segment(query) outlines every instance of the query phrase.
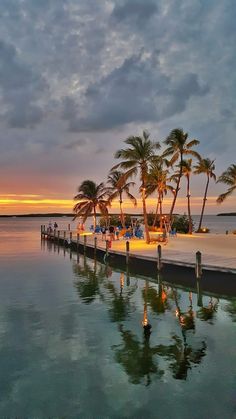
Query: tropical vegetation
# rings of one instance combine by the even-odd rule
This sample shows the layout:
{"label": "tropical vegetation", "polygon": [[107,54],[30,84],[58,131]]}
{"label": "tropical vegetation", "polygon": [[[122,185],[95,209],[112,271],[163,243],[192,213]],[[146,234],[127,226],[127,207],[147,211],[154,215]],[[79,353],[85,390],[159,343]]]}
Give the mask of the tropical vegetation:
{"label": "tropical vegetation", "polygon": [[97,184],[93,181],[89,180],[84,180],[80,185],[78,189],[78,194],[74,198],[74,200],[79,201],[75,205],[73,209],[75,214],[74,219],[81,216],[84,224],[89,215],[93,214],[94,220],[94,229],[97,224],[97,207],[103,215],[108,215],[108,203],[105,198],[107,194],[107,190],[103,183]]}
{"label": "tropical vegetation", "polygon": [[228,188],[226,192],[221,194],[217,199],[217,203],[221,203],[225,201],[225,199],[229,197],[235,190],[236,192],[236,164],[233,164],[229,166],[226,171],[223,172],[219,177],[217,181],[217,183],[223,183],[228,186]]}
{"label": "tropical vegetation", "polygon": [[214,172],[215,168],[214,160],[212,160],[208,158],[203,158],[205,159],[201,159],[195,167],[194,173],[197,174],[205,174],[207,178],[203,200],[202,208],[198,227],[197,232],[201,232],[202,222],[206,203],[207,199],[207,195],[209,186],[209,183],[211,178],[215,180],[216,180],[216,176]]}
{"label": "tropical vegetation", "polygon": [[[195,139],[189,140],[189,135],[181,128],[174,128],[162,143],[163,150],[159,151],[161,146],[160,142],[151,140],[150,133],[144,130],[141,136],[130,136],[124,140],[124,147],[115,152],[114,157],[120,161],[113,166],[108,174],[107,183],[102,182],[98,184],[92,180],[85,180],[78,186],[78,193],[74,198],[76,202],[74,209],[75,218],[80,216],[84,223],[88,216],[94,215],[94,228],[97,224],[97,214],[102,215],[101,224],[121,225],[123,227],[132,220],[127,218],[127,211],[123,208],[124,202],[124,197],[129,200],[136,207],[137,199],[131,190],[136,185],[139,191],[144,225],[146,242],[150,242],[149,231],[153,228],[157,228],[169,230],[175,228],[180,231],[191,234],[194,229],[191,212],[191,203],[190,180],[192,175],[205,175],[206,183],[204,188],[201,212],[197,232],[205,232],[210,230],[206,227],[202,228],[203,218],[207,201],[207,197],[211,180],[216,181],[215,166],[215,160],[201,156],[195,148],[201,143]],[[228,188],[217,199],[217,203],[223,203],[236,189],[236,164],[232,164],[217,178],[217,183],[225,184]],[[184,177],[186,181],[186,215],[177,218],[174,212],[180,189],[181,189]],[[108,210],[114,200],[119,202],[120,216],[112,217]],[[155,209],[153,213],[148,212],[147,201],[149,197],[154,197]],[[169,214],[163,206],[167,202],[171,204]]]}
{"label": "tropical vegetation", "polygon": [[137,206],[137,201],[135,197],[131,194],[129,190],[131,186],[133,186],[136,184],[133,182],[127,182],[126,179],[125,173],[121,171],[116,170],[112,170],[114,171],[111,171],[108,177],[108,182],[107,182],[109,186],[107,188],[108,197],[108,201],[111,203],[114,199],[119,198],[120,212],[120,218],[121,224],[124,229],[125,225],[125,217],[124,215],[122,206],[123,202],[123,194],[125,193],[128,198],[134,205],[135,206]]}
{"label": "tropical vegetation", "polygon": [[141,194],[142,200],[144,223],[145,228],[146,242],[149,243],[150,241],[150,237],[148,227],[147,217],[146,200],[146,194],[148,175],[149,166],[156,158],[155,151],[160,148],[159,142],[155,142],[150,140],[150,135],[147,131],[143,131],[143,136],[130,136],[124,141],[128,148],[118,150],[115,154],[115,158],[123,160],[113,168],[115,169],[119,167],[127,171],[124,176],[126,179],[134,176],[139,174],[141,184],[139,189]]}

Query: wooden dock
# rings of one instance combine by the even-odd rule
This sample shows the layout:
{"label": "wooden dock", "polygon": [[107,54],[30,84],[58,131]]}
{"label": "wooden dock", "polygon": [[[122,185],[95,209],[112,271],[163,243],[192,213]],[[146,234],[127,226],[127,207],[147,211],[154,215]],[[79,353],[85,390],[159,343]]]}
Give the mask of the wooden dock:
{"label": "wooden dock", "polygon": [[195,287],[197,279],[203,282],[204,288],[218,292],[224,292],[226,289],[226,295],[236,295],[236,275],[235,258],[222,258],[222,260],[217,256],[205,256],[198,252],[194,253],[177,251],[173,251],[166,246],[152,244],[148,245],[142,240],[134,239],[129,241],[121,240],[110,241],[108,236],[106,240],[102,240],[101,235],[96,235],[86,232],[79,234],[75,231],[65,230],[56,230],[49,232],[42,225],[41,230],[41,238],[52,241],[60,246],[65,246],[78,253],[83,253],[92,258],[96,257],[104,263],[108,263],[114,266],[122,266],[123,270],[127,266],[134,272],[155,276],[160,273],[167,277],[174,276],[174,282],[183,286],[191,285]]}

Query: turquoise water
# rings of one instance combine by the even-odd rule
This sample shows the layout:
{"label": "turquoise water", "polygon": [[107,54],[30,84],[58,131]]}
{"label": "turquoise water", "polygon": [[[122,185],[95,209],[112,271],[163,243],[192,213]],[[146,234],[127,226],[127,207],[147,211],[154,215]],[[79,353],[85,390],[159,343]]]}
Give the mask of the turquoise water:
{"label": "turquoise water", "polygon": [[[133,277],[87,258],[69,252],[40,240],[39,231],[41,220],[14,220],[1,221],[0,264],[0,417],[43,418],[47,417],[84,418],[231,418],[236,418],[236,299],[228,300],[219,296],[203,296],[201,307],[195,293],[171,287],[159,281],[153,282],[143,277]],[[143,334],[142,319],[146,317],[153,327],[150,337]]]}

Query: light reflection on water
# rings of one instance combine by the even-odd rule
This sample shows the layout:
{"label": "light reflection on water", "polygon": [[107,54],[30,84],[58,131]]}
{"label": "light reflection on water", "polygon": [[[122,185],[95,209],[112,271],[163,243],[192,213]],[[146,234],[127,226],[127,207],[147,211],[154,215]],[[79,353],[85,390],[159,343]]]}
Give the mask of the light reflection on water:
{"label": "light reflection on water", "polygon": [[[129,272],[115,271],[111,267],[56,246],[40,239],[38,229],[15,231],[16,241],[8,234],[1,245],[0,284],[0,417],[53,417],[156,418],[162,416],[169,418],[233,418],[235,413],[236,317],[236,300],[230,300],[204,295],[200,299],[196,293],[172,287],[163,282],[160,275],[155,281],[132,276]],[[144,334],[142,324],[145,318],[152,325],[151,334]]]}

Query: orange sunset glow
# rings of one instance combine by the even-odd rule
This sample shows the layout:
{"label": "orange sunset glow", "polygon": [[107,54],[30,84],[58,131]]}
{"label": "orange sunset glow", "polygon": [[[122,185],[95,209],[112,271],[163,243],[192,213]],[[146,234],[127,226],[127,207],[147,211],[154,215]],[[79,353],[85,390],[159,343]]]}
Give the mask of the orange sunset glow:
{"label": "orange sunset glow", "polygon": [[[19,195],[10,194],[0,196],[0,215],[6,215],[29,214],[57,212],[62,213],[72,213],[75,202],[71,199],[58,199],[35,194]],[[142,213],[142,204],[141,199],[137,199],[137,207],[134,207],[132,203],[125,198],[123,203],[124,209],[128,213]],[[207,213],[211,214],[220,212],[221,208],[216,203],[216,196],[208,197],[207,204]],[[200,211],[202,203],[202,197],[192,197],[192,208],[193,214],[198,214]],[[187,211],[186,202],[186,198],[182,197],[179,197],[176,207],[176,213],[183,213]],[[156,203],[156,198],[148,198],[147,201],[148,211],[155,211]],[[109,210],[111,213],[115,212],[119,212],[119,202],[114,200]],[[166,198],[164,204],[164,211],[168,211],[172,202],[171,198]],[[234,198],[232,197],[227,201],[229,212],[234,202]],[[227,205],[224,205],[224,210],[227,210]]]}

